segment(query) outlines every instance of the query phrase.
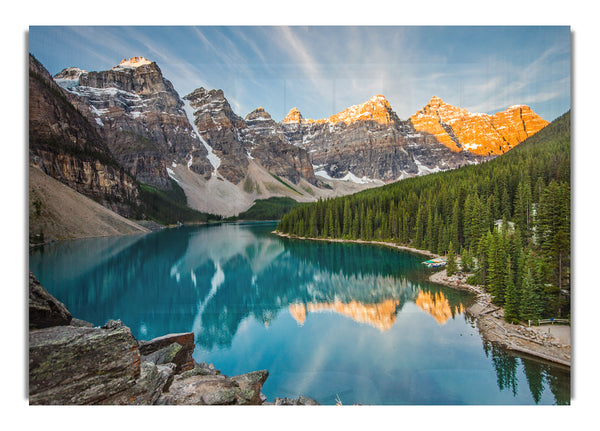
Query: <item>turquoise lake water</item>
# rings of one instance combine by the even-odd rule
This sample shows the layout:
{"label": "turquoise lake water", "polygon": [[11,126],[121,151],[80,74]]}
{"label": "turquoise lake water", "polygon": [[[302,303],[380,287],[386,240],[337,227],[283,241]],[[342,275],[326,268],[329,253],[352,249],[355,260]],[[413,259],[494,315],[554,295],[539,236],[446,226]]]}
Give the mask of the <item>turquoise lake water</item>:
{"label": "turquoise lake water", "polygon": [[430,271],[422,266],[423,256],[379,246],[282,239],[271,233],[277,224],[264,222],[185,227],[142,235],[59,242],[31,250],[29,267],[46,289],[68,307],[73,316],[102,326],[108,319],[121,319],[138,340],[148,340],[168,333],[195,332],[195,361],[211,363],[224,374],[230,376],[266,368],[270,374],[262,391],[269,399],[305,395],[321,403],[417,405],[570,404],[570,369],[516,355],[483,342],[473,321],[463,312],[473,301],[472,295],[427,282]]}

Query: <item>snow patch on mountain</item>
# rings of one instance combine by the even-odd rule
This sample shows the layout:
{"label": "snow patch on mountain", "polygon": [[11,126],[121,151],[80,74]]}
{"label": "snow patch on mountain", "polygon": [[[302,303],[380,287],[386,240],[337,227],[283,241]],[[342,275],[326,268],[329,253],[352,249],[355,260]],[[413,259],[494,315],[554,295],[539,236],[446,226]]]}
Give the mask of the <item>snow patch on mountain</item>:
{"label": "snow patch on mountain", "polygon": [[152,62],[143,57],[133,57],[129,59],[123,59],[119,65],[112,68],[114,69],[122,69],[127,68],[134,69],[144,65],[148,65]]}
{"label": "snow patch on mountain", "polygon": [[[196,126],[194,120],[194,109],[191,105],[189,100],[184,99],[184,111],[194,131],[195,137],[197,137],[208,152],[207,158],[213,167],[213,171],[212,176],[217,177],[218,175],[218,169],[221,163],[221,159],[213,152],[213,148],[203,139]],[[187,166],[191,166],[191,162]]]}
{"label": "snow patch on mountain", "polygon": [[335,178],[331,177],[325,169],[323,169],[323,165],[313,165],[314,175],[328,180],[341,181],[350,181],[354,183],[362,185],[374,183],[381,184],[381,185],[386,184],[382,181],[377,179],[372,179],[365,176],[361,178],[358,177],[351,172],[348,172],[344,177],[340,178]]}
{"label": "snow patch on mountain", "polygon": [[426,175],[432,173],[440,172],[441,170],[438,165],[434,168],[429,168],[421,163],[417,158],[414,158],[414,161],[418,168],[418,174],[416,175]]}

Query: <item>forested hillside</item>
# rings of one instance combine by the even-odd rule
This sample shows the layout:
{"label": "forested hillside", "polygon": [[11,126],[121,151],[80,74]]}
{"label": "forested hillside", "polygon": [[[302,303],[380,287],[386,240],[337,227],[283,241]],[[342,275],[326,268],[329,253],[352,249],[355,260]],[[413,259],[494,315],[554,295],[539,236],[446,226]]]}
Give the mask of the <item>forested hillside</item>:
{"label": "forested hillside", "polygon": [[[462,270],[475,273],[471,282],[485,286],[496,304],[504,307],[506,320],[513,321],[548,317],[570,317],[570,196],[570,111],[515,148],[489,162],[440,173],[408,179],[353,195],[321,201],[293,209],[280,220],[278,231],[304,237],[359,239],[393,242],[447,255],[451,264],[456,253],[462,256]],[[453,265],[448,264],[449,273]]]}

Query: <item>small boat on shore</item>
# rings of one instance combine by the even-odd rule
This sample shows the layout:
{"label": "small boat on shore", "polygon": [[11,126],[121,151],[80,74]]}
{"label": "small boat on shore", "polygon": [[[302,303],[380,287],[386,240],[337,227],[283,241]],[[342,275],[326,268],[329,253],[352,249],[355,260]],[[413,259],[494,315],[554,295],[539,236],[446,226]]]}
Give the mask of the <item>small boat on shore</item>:
{"label": "small boat on shore", "polygon": [[434,259],[433,259],[422,262],[422,264],[426,265],[429,268],[434,268],[438,267],[445,266],[447,262],[446,258],[436,258]]}

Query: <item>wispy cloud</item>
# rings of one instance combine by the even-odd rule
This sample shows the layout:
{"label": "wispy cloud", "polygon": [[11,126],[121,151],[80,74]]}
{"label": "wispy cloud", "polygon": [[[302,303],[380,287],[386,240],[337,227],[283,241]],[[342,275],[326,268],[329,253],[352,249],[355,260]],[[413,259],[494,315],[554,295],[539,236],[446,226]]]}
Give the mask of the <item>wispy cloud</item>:
{"label": "wispy cloud", "polygon": [[[260,106],[276,110],[270,114],[278,121],[292,106],[298,106],[306,117],[323,118],[354,104],[362,103],[374,94],[384,94],[401,118],[408,118],[435,94],[448,102],[475,112],[492,112],[516,103],[541,104],[553,115],[568,108],[570,93],[570,41],[568,30],[537,28],[508,29],[421,27],[65,27],[60,31],[48,29],[55,40],[40,44],[45,51],[54,44],[56,52],[69,63],[62,66],[113,67],[122,57],[144,55],[158,63],[165,75],[181,94],[200,86],[223,89],[232,106],[242,114]],[[91,66],[77,61],[83,57]]]}
{"label": "wispy cloud", "polygon": [[275,40],[283,49],[286,52],[293,57],[299,59],[299,65],[304,72],[306,77],[316,83],[321,77],[317,60],[312,56],[308,47],[304,43],[301,38],[297,36],[296,31],[298,30],[293,30],[289,27],[275,27]]}

